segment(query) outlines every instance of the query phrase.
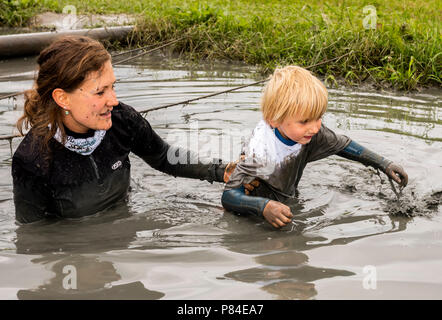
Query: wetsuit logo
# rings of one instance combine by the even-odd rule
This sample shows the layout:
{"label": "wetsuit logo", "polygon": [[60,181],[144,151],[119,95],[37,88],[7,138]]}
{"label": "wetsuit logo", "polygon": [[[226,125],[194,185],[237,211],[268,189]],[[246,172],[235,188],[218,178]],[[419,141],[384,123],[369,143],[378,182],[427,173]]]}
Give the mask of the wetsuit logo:
{"label": "wetsuit logo", "polygon": [[112,165],[112,169],[115,170],[120,167],[121,167],[122,163],[119,159],[117,162]]}

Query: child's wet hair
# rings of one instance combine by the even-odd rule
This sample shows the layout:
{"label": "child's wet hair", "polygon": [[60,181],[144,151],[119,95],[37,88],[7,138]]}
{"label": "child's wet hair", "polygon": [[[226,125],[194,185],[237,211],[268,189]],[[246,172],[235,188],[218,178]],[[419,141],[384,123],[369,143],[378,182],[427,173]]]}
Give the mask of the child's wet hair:
{"label": "child's wet hair", "polygon": [[327,90],[321,81],[314,76],[306,69],[296,66],[288,66],[276,69],[263,91],[261,102],[261,109],[263,113],[264,120],[280,123],[288,117],[296,117],[302,120],[313,120],[321,118],[327,109],[328,95]]}

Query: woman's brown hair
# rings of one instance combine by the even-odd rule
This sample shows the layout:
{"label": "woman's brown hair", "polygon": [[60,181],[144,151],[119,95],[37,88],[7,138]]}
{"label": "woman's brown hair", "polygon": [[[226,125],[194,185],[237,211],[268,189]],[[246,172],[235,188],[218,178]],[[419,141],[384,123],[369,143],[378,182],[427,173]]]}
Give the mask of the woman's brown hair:
{"label": "woman's brown hair", "polygon": [[22,136],[24,131],[31,128],[35,137],[43,138],[41,148],[49,151],[49,141],[55,134],[59,127],[64,141],[66,135],[62,120],[62,108],[57,105],[52,96],[53,89],[60,88],[69,93],[78,88],[90,72],[99,71],[107,61],[111,59],[110,55],[101,43],[88,37],[82,36],[65,36],[59,38],[41,52],[37,60],[39,68],[37,77],[35,81],[34,88],[25,92],[24,114],[18,119],[16,126]]}

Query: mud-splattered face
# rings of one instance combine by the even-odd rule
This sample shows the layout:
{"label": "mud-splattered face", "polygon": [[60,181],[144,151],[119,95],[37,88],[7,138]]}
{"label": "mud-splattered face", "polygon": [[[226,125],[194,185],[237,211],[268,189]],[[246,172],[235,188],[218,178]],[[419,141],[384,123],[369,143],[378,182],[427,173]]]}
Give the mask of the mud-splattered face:
{"label": "mud-splattered face", "polygon": [[101,70],[95,72],[91,72],[82,83],[79,88],[68,94],[69,101],[67,110],[69,111],[69,115],[64,115],[63,123],[72,131],[80,133],[86,133],[89,129],[98,130],[108,130],[112,127],[111,111],[118,103],[114,89],[114,84],[116,80],[111,63],[111,61],[107,61]]}
{"label": "mud-splattered face", "polygon": [[316,119],[312,120],[308,119],[303,119],[295,116],[293,117],[288,117],[278,124],[271,124],[272,126],[277,128],[283,136],[303,145],[309,143],[314,135],[321,129],[322,119]]}

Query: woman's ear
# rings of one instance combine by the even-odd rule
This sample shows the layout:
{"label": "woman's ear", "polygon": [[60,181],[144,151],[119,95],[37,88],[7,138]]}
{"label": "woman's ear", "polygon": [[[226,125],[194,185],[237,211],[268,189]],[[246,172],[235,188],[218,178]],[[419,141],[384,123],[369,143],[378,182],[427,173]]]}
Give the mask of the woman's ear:
{"label": "woman's ear", "polygon": [[66,110],[70,110],[69,103],[69,96],[66,91],[62,90],[64,89],[57,88],[52,91],[52,96],[55,102],[62,108]]}

